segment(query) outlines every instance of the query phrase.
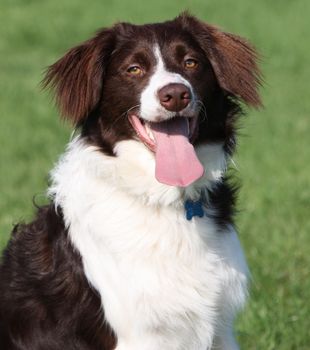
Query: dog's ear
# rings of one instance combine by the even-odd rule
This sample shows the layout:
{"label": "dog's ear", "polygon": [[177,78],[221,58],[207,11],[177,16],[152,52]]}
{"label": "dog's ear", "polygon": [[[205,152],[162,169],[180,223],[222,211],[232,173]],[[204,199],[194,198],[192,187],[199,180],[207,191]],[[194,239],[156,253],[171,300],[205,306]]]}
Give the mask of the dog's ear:
{"label": "dog's ear", "polygon": [[55,92],[56,102],[61,112],[62,116],[68,119],[76,125],[86,118],[90,112],[94,110],[100,100],[105,69],[105,66],[113,49],[115,38],[115,34],[113,29],[103,29],[97,33],[95,37],[71,49],[60,59],[48,68],[44,79],[42,83],[43,87],[51,87]]}
{"label": "dog's ear", "polygon": [[229,94],[244,101],[247,104],[257,108],[262,105],[258,90],[261,83],[261,74],[257,64],[258,56],[253,46],[244,39],[236,35],[224,32],[213,26],[202,22],[186,13],[177,18],[183,25],[188,30],[193,33],[195,37],[206,54],[211,64],[220,87]]}

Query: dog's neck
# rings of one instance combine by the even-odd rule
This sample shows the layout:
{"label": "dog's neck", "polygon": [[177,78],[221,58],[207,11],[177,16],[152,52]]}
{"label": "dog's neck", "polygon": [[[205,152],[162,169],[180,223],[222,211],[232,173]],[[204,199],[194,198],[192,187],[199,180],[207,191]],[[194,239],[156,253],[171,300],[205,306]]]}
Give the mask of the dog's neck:
{"label": "dog's neck", "polygon": [[76,137],[69,145],[67,150],[51,174],[52,182],[49,192],[56,205],[65,206],[64,199],[73,196],[72,191],[83,196],[84,191],[85,201],[90,192],[105,186],[118,192],[120,191],[145,205],[158,207],[169,206],[177,208],[183,208],[186,200],[198,201],[207,190],[212,190],[213,186],[221,180],[226,168],[226,159],[222,144],[210,144],[197,147],[196,152],[205,169],[205,175],[193,184],[185,188],[175,187],[159,183],[155,178],[155,165],[153,153],[141,143],[135,140],[121,141],[115,145],[115,157],[107,156],[97,147],[87,144],[81,137]]}

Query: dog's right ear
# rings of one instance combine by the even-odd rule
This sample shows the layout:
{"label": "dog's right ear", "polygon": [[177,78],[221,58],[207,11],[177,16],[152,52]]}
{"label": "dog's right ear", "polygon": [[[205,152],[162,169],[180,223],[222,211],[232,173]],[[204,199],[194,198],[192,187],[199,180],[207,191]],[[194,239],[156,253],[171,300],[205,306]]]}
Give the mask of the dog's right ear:
{"label": "dog's right ear", "polygon": [[42,84],[44,88],[48,87],[53,89],[55,93],[55,99],[63,117],[70,120],[75,126],[85,119],[97,106],[101,96],[102,87],[106,65],[113,50],[115,42],[115,31],[113,29],[104,29],[98,32],[94,37],[78,46],[71,49],[60,59],[48,68]]}

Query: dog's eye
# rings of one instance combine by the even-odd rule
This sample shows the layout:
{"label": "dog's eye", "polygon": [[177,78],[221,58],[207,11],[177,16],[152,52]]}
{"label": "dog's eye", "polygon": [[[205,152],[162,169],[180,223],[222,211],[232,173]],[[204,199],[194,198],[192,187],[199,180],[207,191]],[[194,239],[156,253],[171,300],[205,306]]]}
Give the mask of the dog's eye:
{"label": "dog's eye", "polygon": [[197,67],[198,66],[198,62],[194,59],[186,59],[184,62],[184,64],[185,68],[192,69]]}
{"label": "dog's eye", "polygon": [[142,68],[136,65],[132,65],[134,66],[130,66],[127,70],[128,73],[132,75],[139,76],[137,75],[142,75],[143,73]]}

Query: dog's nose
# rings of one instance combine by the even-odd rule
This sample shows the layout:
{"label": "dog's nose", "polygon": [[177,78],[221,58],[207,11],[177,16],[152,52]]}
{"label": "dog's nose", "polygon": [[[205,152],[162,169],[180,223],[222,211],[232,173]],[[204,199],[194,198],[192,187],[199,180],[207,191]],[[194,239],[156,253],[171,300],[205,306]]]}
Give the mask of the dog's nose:
{"label": "dog's nose", "polygon": [[182,110],[190,103],[191,99],[191,93],[188,87],[183,84],[177,83],[172,83],[165,86],[158,91],[158,95],[160,103],[163,107],[169,111],[178,112]]}

